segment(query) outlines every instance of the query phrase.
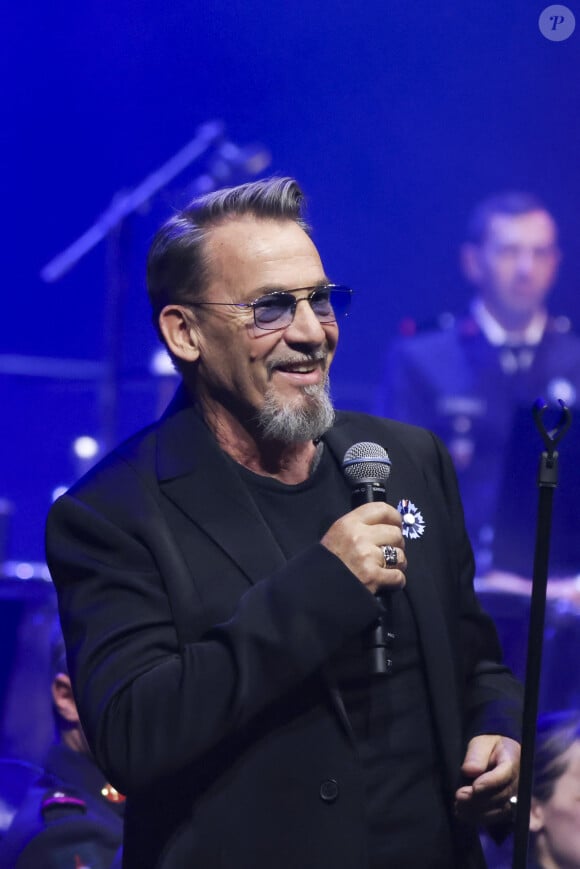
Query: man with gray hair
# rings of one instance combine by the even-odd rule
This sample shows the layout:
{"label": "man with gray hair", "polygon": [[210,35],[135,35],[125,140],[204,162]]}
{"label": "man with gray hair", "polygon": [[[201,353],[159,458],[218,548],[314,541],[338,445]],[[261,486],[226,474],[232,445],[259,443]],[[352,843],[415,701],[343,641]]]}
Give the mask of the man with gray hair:
{"label": "man with gray hair", "polygon": [[[74,686],[86,735],[99,762],[126,797],[124,858],[127,869],[180,869],[184,867],[310,869],[328,863],[337,869],[482,867],[476,824],[504,823],[518,781],[520,689],[502,661],[494,629],[473,592],[473,563],[452,466],[444,447],[426,431],[354,413],[334,413],[328,387],[329,369],[352,292],[329,279],[302,216],[303,195],[293,179],[272,178],[207,195],[167,222],[153,242],[148,264],[148,285],[156,326],[184,382],[162,419],[117,449],[55,504],[48,520],[47,553],[58,596]],[[353,444],[391,471],[386,498],[354,505],[342,465]]]}

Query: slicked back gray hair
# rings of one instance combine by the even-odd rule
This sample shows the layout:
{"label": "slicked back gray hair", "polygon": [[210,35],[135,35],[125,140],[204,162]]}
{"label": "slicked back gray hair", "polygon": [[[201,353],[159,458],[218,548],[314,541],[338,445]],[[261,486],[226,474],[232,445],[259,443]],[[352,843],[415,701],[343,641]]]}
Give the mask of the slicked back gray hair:
{"label": "slicked back gray hair", "polygon": [[250,215],[263,219],[292,220],[309,233],[309,228],[303,216],[304,196],[297,182],[291,178],[270,177],[234,187],[221,189],[193,200],[186,208],[169,219],[156,234],[150,249],[147,267],[147,284],[153,319],[157,329],[159,313],[167,304],[183,304],[201,298],[208,281],[208,268],[204,253],[204,242],[208,230],[230,219]]}

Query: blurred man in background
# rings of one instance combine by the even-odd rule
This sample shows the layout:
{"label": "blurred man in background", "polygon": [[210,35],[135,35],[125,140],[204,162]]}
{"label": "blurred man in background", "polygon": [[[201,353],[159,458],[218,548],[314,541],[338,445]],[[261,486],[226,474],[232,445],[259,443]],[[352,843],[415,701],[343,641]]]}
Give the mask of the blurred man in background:
{"label": "blurred man in background", "polygon": [[[533,782],[529,827],[531,835],[529,845],[527,866],[531,869],[580,869],[580,711],[576,708],[542,714],[538,719],[534,759]],[[513,841],[512,837],[497,845],[487,836],[483,834],[482,839],[489,869],[513,869]]]}
{"label": "blurred man in background", "polygon": [[0,866],[4,869],[80,869],[110,869],[122,843],[123,797],[108,783],[91,756],[80,722],[68,672],[63,641],[59,624],[54,624],[51,652],[52,696],[57,740],[49,750],[44,763],[44,773],[32,786],[0,845]]}
{"label": "blurred man in background", "polygon": [[[504,462],[518,407],[528,410],[539,396],[551,403],[560,398],[573,408],[580,396],[580,339],[571,333],[568,319],[549,315],[546,303],[556,280],[561,257],[556,222],[543,203],[529,193],[503,193],[489,198],[477,205],[468,224],[467,239],[461,250],[462,270],[476,290],[467,316],[446,318],[444,328],[400,339],[390,349],[377,407],[378,412],[432,429],[446,442],[458,471],[468,528],[475,549],[480,574],[490,567],[494,528],[497,522],[501,478],[509,471]],[[505,505],[503,519],[510,522],[509,505]]]}
{"label": "blurred man in background", "polygon": [[543,716],[539,720],[536,746],[530,824],[533,841],[534,867],[541,869],[580,869],[580,713],[577,709]]}

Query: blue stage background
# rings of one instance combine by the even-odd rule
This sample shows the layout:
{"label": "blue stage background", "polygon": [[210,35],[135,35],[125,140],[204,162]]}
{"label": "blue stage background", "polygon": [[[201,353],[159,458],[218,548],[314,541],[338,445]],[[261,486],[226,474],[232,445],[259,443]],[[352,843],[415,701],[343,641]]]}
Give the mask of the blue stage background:
{"label": "blue stage background", "polygon": [[[377,389],[385,349],[403,317],[430,323],[441,311],[461,309],[469,293],[458,272],[457,253],[468,211],[481,196],[506,187],[533,190],[545,199],[560,223],[565,260],[551,308],[580,322],[578,294],[580,206],[580,28],[567,42],[550,42],[539,33],[538,17],[545,4],[526,0],[476,2],[448,0],[433,4],[377,0],[276,4],[255,0],[96,2],[45,4],[23,0],[5,13],[0,40],[0,69],[3,85],[1,138],[3,315],[0,319],[0,398],[4,415],[0,435],[0,495],[13,509],[4,524],[5,545],[0,560],[43,562],[43,522],[55,487],[68,484],[85,468],[74,456],[71,443],[78,435],[102,436],[103,419],[99,388],[90,368],[106,353],[107,245],[100,243],[57,282],[47,283],[39,275],[44,265],[85,231],[120,191],[130,190],[187,143],[205,121],[222,120],[226,138],[241,147],[260,145],[272,155],[267,172],[297,176],[308,195],[315,236],[331,278],[351,285],[357,292],[352,318],[345,324],[333,376],[338,405],[370,410]],[[125,222],[121,242],[124,294],[119,309],[122,391],[114,440],[125,436],[160,413],[172,389],[172,380],[153,378],[147,369],[158,344],[150,324],[144,289],[144,258],[153,230],[211,163],[210,153],[181,174],[169,188]],[[580,21],[580,4],[568,2]]]}

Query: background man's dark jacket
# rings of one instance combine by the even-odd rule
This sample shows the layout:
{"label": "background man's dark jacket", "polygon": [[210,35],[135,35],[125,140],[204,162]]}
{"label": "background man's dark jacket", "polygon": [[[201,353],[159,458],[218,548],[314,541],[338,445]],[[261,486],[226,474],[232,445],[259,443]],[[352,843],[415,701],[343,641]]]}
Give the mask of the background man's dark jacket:
{"label": "background man's dark jacket", "polygon": [[93,869],[110,869],[122,842],[123,804],[108,801],[102,792],[107,780],[89,755],[74,751],[59,742],[50,748],[44,764],[44,772],[29,790],[0,846],[0,869],[74,869],[77,864]]}
{"label": "background man's dark jacket", "polygon": [[[505,522],[506,507],[502,499],[504,478],[515,484],[514,496],[521,492],[524,500],[533,496],[540,444],[531,412],[532,404],[540,397],[553,404],[561,397],[571,407],[580,408],[580,338],[574,333],[557,331],[557,321],[550,319],[541,342],[530,350],[533,360],[528,368],[508,373],[502,368],[501,357],[510,350],[491,345],[474,319],[459,318],[452,328],[394,341],[386,361],[384,381],[376,405],[377,412],[426,427],[436,433],[444,442],[455,460],[469,532],[475,548],[492,549],[495,567],[531,575],[533,560],[526,521],[510,525],[509,544],[505,547],[497,534],[492,546],[488,529]],[[556,503],[557,521],[570,526],[578,496],[577,479],[568,481],[571,468],[561,481],[560,492],[566,493],[566,506]],[[510,441],[517,434],[538,447],[528,468],[513,468]],[[578,559],[553,546],[552,571],[559,565],[569,576],[577,571]],[[510,503],[509,512],[527,518],[530,511],[516,501]],[[523,413],[530,424],[521,432],[515,418]],[[522,444],[518,441],[515,453],[519,458]],[[480,570],[488,568],[489,562],[478,565]],[[525,447],[522,458],[530,451]]]}

